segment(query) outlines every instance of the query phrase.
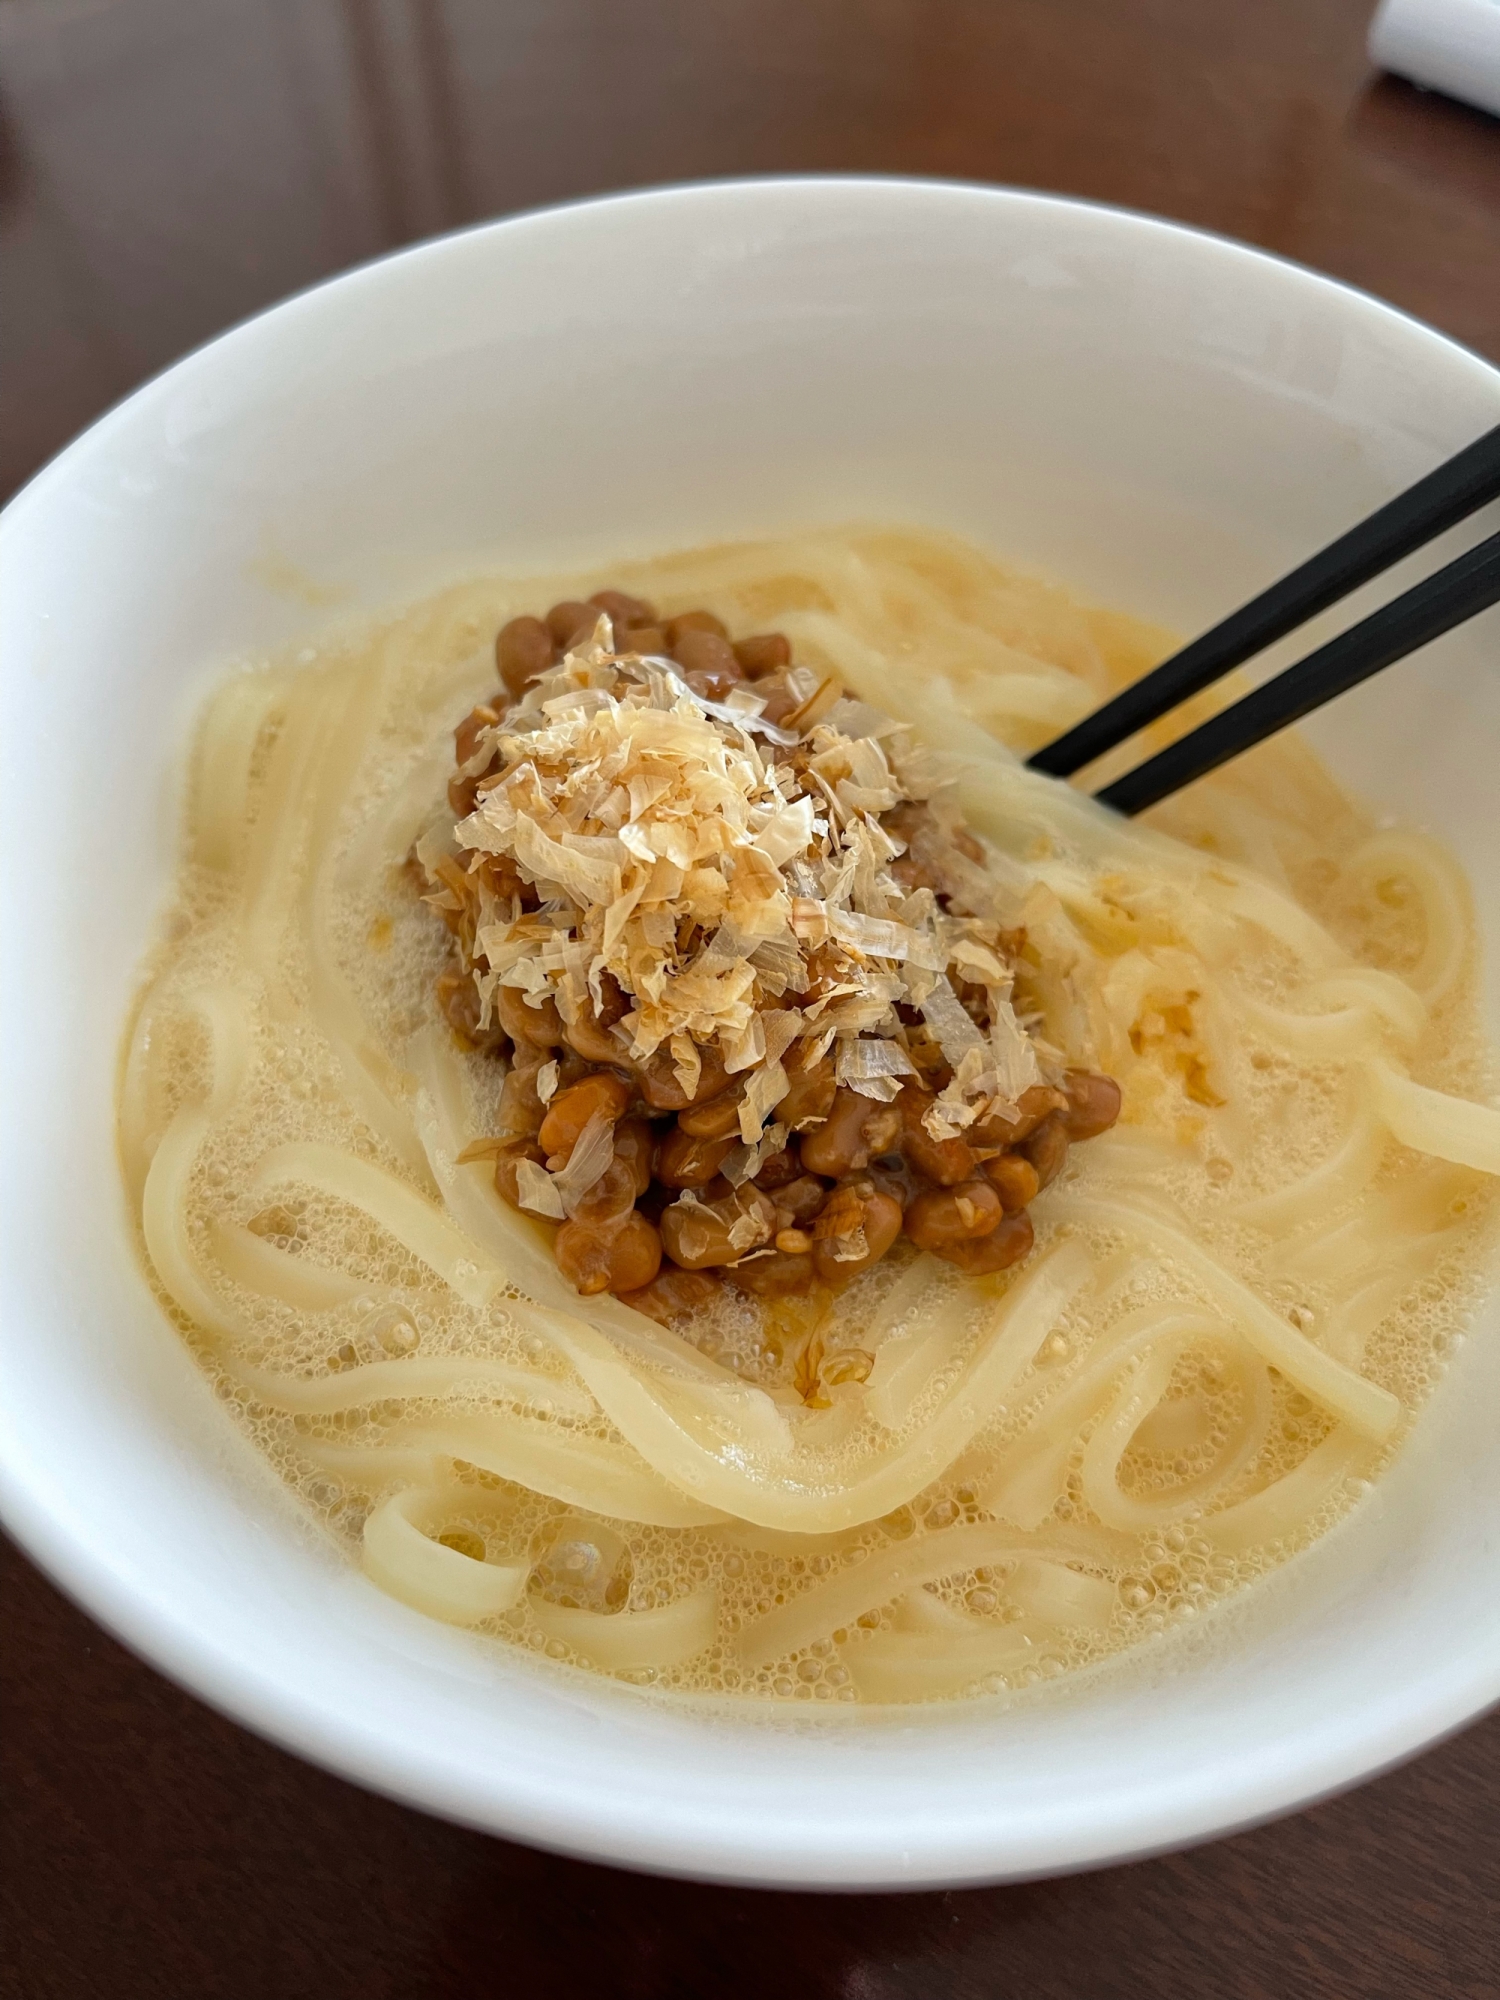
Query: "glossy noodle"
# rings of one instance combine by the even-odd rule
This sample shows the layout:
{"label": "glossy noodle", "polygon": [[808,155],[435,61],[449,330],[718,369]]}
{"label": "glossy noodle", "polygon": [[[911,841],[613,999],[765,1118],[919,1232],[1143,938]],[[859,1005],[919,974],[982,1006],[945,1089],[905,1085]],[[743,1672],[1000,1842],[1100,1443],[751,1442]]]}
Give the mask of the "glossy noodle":
{"label": "glossy noodle", "polygon": [[[907,532],[849,532],[695,552],[594,577],[466,584],[372,632],[225,681],[198,735],[177,904],[127,1035],[120,1095],[120,1151],[153,1284],[240,1422],[377,1586],[424,1613],[585,1668],[668,1689],[791,1701],[901,1703],[999,1690],[1067,1672],[1204,1612],[1328,1529],[1393,1455],[1476,1305],[1495,1239],[1500,1113],[1477,1022],[1475,932],[1462,870],[1421,832],[1376,828],[1293,737],[1270,745],[1135,824],[1024,768],[1023,755],[1163,654],[1169,636],[1002,569],[961,542]],[[1117,1079],[1121,1116],[1033,1196],[1029,1255],[979,1278],[904,1236],[840,1287],[779,1301],[715,1282],[698,1311],[659,1321],[608,1290],[582,1297],[552,1252],[574,1186],[558,1160],[532,1159],[520,1178],[540,1212],[502,1199],[495,1162],[510,1060],[456,1035],[434,998],[452,951],[412,852],[434,854],[458,722],[495,694],[494,634],[506,621],[607,584],[651,596],[668,617],[701,606],[732,633],[783,633],[822,705],[916,759],[983,845],[967,879],[1029,943],[1015,1004],[1043,1064]],[[838,1055],[841,1082],[879,1100],[904,1087],[900,1045],[855,1040]],[[756,1171],[760,1112],[728,1140]],[[848,916],[840,935],[874,952],[886,934]],[[935,1033],[973,1033],[931,1005]]]}

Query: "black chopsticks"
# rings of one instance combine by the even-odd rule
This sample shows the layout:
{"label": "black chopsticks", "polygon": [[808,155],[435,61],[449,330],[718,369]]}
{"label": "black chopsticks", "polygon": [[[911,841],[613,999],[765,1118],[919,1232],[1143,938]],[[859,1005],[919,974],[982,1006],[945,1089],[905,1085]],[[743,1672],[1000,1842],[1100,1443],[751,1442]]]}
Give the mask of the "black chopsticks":
{"label": "black chopsticks", "polygon": [[[1068,776],[1500,494],[1500,432],[1497,426],[1030,758],[1031,767],[1054,775]],[[1500,599],[1500,540],[1500,534],[1481,544],[1097,794],[1125,814],[1137,813]]]}
{"label": "black chopsticks", "polygon": [[1229,760],[1500,599],[1500,535],[1496,534],[1094,795],[1127,816],[1134,815]]}

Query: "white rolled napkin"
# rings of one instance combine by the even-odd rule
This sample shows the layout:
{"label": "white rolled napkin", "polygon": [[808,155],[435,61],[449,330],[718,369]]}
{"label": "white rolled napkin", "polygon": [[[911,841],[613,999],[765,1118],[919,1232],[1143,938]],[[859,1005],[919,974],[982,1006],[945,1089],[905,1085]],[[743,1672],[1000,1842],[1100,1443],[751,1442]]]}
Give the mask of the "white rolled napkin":
{"label": "white rolled napkin", "polygon": [[1368,51],[1372,61],[1420,85],[1460,99],[1500,116],[1500,0],[1382,0],[1369,31]]}

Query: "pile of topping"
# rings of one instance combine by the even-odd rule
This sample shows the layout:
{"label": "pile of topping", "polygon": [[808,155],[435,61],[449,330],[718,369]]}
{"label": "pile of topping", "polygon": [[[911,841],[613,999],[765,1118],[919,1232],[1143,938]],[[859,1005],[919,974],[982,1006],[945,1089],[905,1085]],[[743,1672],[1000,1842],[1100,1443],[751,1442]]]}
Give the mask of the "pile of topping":
{"label": "pile of topping", "polygon": [[703,610],[661,621],[644,601],[606,591],[505,625],[495,643],[502,691],[459,724],[447,815],[415,849],[431,902],[453,933],[457,965],[437,982],[442,1011],[465,1045],[509,1058],[496,1130],[465,1157],[494,1157],[497,1188],[510,1204],[556,1225],[556,1262],[581,1294],[610,1291],[664,1322],[695,1309],[724,1281],[763,1298],[837,1291],[904,1237],[974,1275],[998,1271],[1026,1256],[1033,1238],[1028,1203],[1057,1173],[1070,1145],[1113,1124],[1121,1095],[1112,1079],[1075,1068],[1038,1036],[1024,1002],[1036,959],[980,844],[962,824],[942,767],[906,729],[793,658],[780,633],[731,641],[721,621]]}

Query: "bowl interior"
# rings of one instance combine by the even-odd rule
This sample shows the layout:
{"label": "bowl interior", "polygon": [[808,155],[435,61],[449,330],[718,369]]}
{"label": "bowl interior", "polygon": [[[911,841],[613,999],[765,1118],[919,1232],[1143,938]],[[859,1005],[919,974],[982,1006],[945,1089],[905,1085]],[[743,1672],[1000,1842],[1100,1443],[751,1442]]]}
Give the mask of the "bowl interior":
{"label": "bowl interior", "polygon": [[[1283,1809],[1397,1758],[1500,1695],[1500,1608],[1493,1523],[1500,1515],[1500,1324],[1493,1309],[1458,1353],[1397,1468],[1342,1528],[1223,1617],[1060,1695],[861,1728],[670,1709],[614,1685],[566,1680],[385,1600],[316,1539],[216,1406],[136,1269],[114,1168],[112,1094],[120,1020],[173,867],[181,745],[196,704],[222,666],[481,569],[535,570],[823,521],[894,518],[955,529],[1100,601],[1193,630],[1500,417],[1500,375],[1427,330],[1322,278],[1147,219],[1026,195],[910,182],[781,182],[667,191],[522,218],[406,252],[291,302],[189,358],[97,425],[14,502],[4,521],[6,1041],[3,1491],[13,1529],[79,1600],[161,1666],[251,1725],[361,1781],[495,1830],[636,1865],[772,1883],[913,1885],[1034,1874],[1150,1850]],[[1500,821],[1490,804],[1500,708],[1494,612],[1319,717],[1313,734],[1346,782],[1443,834],[1466,860],[1489,925],[1489,1008],[1499,1022]]]}

